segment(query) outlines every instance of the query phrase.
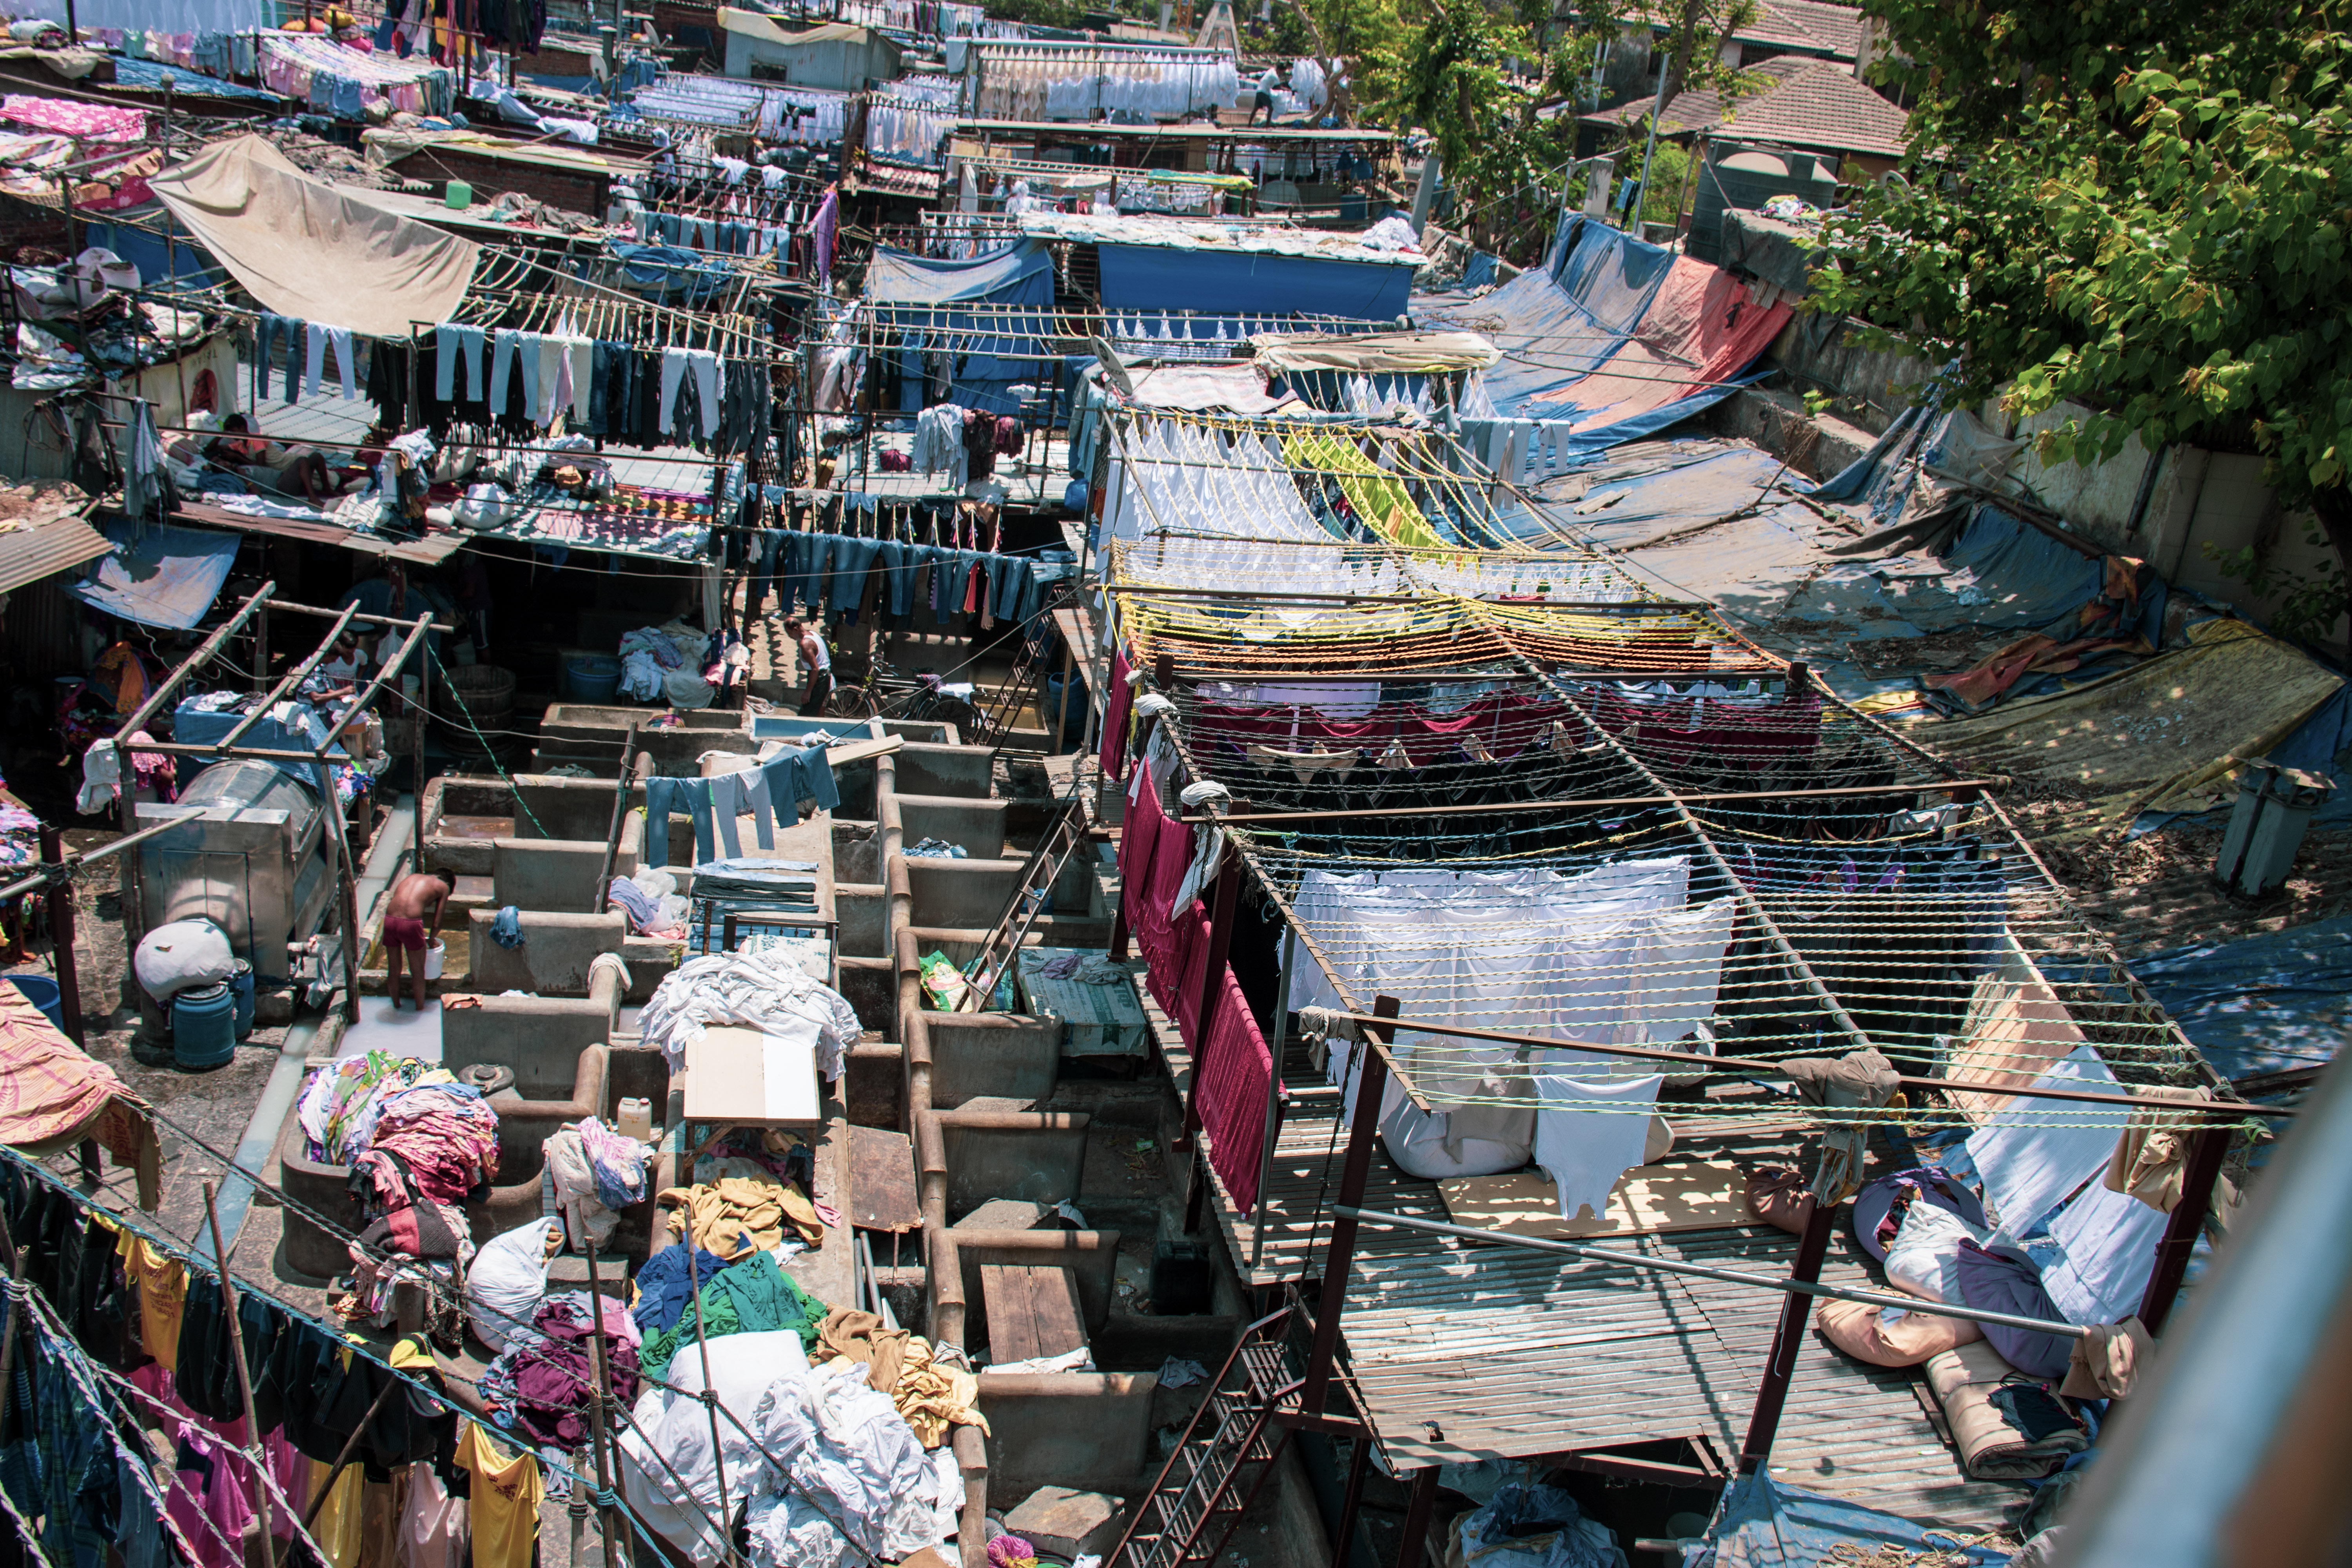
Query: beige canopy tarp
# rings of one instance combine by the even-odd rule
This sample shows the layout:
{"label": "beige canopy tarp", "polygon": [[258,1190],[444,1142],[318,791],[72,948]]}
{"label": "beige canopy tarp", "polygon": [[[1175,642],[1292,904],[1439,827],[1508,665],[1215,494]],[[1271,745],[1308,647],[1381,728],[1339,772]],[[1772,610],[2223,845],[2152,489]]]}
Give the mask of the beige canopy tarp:
{"label": "beige canopy tarp", "polygon": [[1490,367],[1500,359],[1500,351],[1486,338],[1465,330],[1378,331],[1360,334],[1307,332],[1258,334],[1249,339],[1259,364],[1272,370],[1285,372],[1324,371],[1380,374],[1442,373]]}
{"label": "beige canopy tarp", "polygon": [[368,203],[365,193],[329,184],[308,176],[259,135],[248,134],[214,145],[150,180],[152,191],[268,311],[377,337],[407,337],[413,322],[450,319],[465,293],[479,251],[475,243]]}

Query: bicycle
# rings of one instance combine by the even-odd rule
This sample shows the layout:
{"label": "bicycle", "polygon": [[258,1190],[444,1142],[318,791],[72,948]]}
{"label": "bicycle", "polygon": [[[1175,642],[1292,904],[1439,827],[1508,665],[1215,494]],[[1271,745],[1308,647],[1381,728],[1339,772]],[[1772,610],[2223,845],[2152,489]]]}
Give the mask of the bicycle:
{"label": "bicycle", "polygon": [[901,672],[883,659],[876,658],[865,681],[838,683],[827,699],[826,711],[829,716],[860,720],[877,718],[953,723],[963,732],[985,721],[982,710],[970,700],[943,691],[944,678],[936,671]]}

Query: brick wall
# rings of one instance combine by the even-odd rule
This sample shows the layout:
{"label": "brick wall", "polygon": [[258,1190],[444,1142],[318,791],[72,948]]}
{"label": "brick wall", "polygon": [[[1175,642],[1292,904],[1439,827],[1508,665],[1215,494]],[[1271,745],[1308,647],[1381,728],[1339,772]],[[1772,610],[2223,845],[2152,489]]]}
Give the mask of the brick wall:
{"label": "brick wall", "polygon": [[511,190],[559,208],[601,219],[607,204],[611,177],[608,173],[578,171],[484,155],[448,146],[425,147],[399,160],[392,167],[404,178],[427,181],[436,186],[458,179],[471,186],[476,203],[487,203]]}

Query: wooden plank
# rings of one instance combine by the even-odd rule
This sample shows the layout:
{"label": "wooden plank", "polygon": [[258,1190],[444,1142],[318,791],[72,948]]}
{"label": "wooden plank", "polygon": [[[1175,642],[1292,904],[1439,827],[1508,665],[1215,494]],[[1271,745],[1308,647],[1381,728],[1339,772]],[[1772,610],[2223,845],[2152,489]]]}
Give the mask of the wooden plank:
{"label": "wooden plank", "polygon": [[851,1185],[855,1205],[853,1222],[857,1228],[902,1233],[918,1229],[922,1225],[911,1139],[908,1135],[887,1129],[852,1125],[850,1131]]}
{"label": "wooden plank", "polygon": [[982,1265],[980,1271],[990,1335],[990,1363],[996,1365],[1063,1355],[1087,1344],[1075,1275],[1069,1268],[1025,1265]]}
{"label": "wooden plank", "polygon": [[1604,1215],[1561,1220],[1554,1184],[1540,1168],[1501,1175],[1443,1180],[1436,1186],[1454,1223],[1515,1236],[1565,1239],[1687,1230],[1717,1230],[1759,1224],[1745,1202],[1746,1173],[1737,1165],[1717,1162],[1635,1167],[1629,1169],[1611,1191]]}

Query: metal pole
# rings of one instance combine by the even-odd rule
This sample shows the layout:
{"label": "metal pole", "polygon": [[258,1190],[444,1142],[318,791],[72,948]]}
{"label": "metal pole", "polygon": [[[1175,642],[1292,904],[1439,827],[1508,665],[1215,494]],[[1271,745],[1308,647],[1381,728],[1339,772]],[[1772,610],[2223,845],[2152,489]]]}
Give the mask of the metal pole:
{"label": "metal pole", "polygon": [[1359,1432],[1352,1440],[1352,1451],[1348,1479],[1339,1512],[1338,1528],[1335,1533],[1330,1568],[1349,1568],[1357,1532],[1357,1523],[1372,1443],[1369,1433]]}
{"label": "metal pole", "polygon": [[124,721],[117,733],[126,735],[145,728],[149,720],[161,710],[185,679],[212,660],[229,639],[276,590],[275,580],[265,583],[256,594],[157,686],[137,710]]}
{"label": "metal pole", "polygon": [[[1391,1025],[1367,1025],[1349,1142],[1330,1240],[1327,1247],[1325,1273],[1315,1316],[1315,1329],[1301,1397],[1301,1411],[1321,1414],[1336,1353],[1341,1309],[1358,1228],[1354,1210],[1360,1203],[1366,1186],[1387,1076],[1386,1047],[1393,1032]],[[1392,1020],[1402,1009],[1397,998],[1383,994],[1375,997],[1375,1016]]]}
{"label": "metal pole", "polygon": [[[596,1255],[593,1242],[583,1237],[582,1241],[589,1273],[589,1303],[593,1324],[594,1385],[589,1392],[593,1457],[599,1489],[609,1496],[613,1484],[607,1430],[610,1400],[609,1352],[603,1319],[603,1302]],[[599,1504],[598,1516],[606,1568],[621,1568],[613,1509]],[[686,1245],[694,1245],[689,1233]]]}
{"label": "metal pole", "polygon": [[2194,1246],[2210,1206],[2213,1190],[2232,1136],[2229,1130],[2217,1128],[2195,1133],[2184,1173],[2182,1198],[2170,1215],[2164,1236],[2157,1246],[2153,1268],[2137,1314],[2150,1335],[2160,1333],[2179,1294]]}
{"label": "metal pole", "polygon": [[85,1040],[75,948],[75,893],[70,868],[65,865],[61,830],[43,826],[38,836],[42,861],[58,867],[58,875],[52,880],[46,897],[64,1033],[79,1047]]}
{"label": "metal pole", "polygon": [[415,754],[415,777],[413,802],[415,817],[413,833],[415,863],[421,867],[425,843],[425,746],[429,718],[429,685],[435,657],[429,639],[423,645],[425,657],[418,661],[418,687],[414,704],[416,731]]}
{"label": "metal pole", "polygon": [[256,1510],[260,1524],[260,1544],[264,1562],[274,1559],[274,1521],[267,1479],[270,1469],[263,1450],[238,1312],[238,1299],[218,1224],[215,1184],[206,1181],[202,1186],[208,1226],[215,1248],[215,1257],[238,1386],[248,1427],[247,1447],[255,1470],[254,1488]]}
{"label": "metal pole", "polygon": [[[1784,1407],[1811,1307],[1805,1294],[1791,1289],[1785,1299],[1740,1455],[1739,1469],[1742,1474],[1756,1474],[1767,1462]],[[1791,1268],[1790,1283],[1817,1283],[1837,1205],[1816,1197]]]}
{"label": "metal pole", "polygon": [[[1439,1467],[1432,1465],[1414,1472],[1396,1568],[1420,1568],[1426,1553],[1428,1532],[1437,1489]],[[1359,1443],[1370,1440],[1360,1436]]]}

